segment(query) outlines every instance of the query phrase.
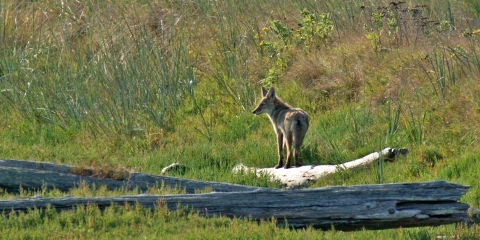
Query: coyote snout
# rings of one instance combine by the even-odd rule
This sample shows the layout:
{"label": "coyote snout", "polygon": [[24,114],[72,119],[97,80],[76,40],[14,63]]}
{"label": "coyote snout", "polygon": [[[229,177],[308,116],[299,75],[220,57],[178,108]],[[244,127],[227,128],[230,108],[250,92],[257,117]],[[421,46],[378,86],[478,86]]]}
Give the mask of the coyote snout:
{"label": "coyote snout", "polygon": [[263,113],[267,114],[272,124],[277,137],[277,144],[279,160],[275,168],[280,168],[283,164],[283,160],[282,151],[284,146],[286,146],[287,152],[287,159],[284,167],[285,169],[289,168],[292,156],[292,152],[295,159],[295,166],[301,166],[298,157],[299,151],[309,126],[309,118],[306,112],[301,109],[292,107],[276,97],[275,90],[272,86],[268,91],[262,86],[262,98],[258,106],[252,112],[257,115]]}

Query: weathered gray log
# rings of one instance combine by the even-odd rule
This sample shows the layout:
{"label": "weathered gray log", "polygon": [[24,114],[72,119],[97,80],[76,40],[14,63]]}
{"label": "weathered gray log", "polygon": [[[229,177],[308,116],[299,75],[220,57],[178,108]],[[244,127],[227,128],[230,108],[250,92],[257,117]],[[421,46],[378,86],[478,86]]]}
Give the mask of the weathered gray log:
{"label": "weathered gray log", "polygon": [[[218,192],[252,191],[259,188],[254,187],[223,183],[199,181],[163,176],[158,176],[139,173],[133,173],[125,171],[116,173],[105,170],[74,167],[55,163],[5,159],[0,161],[0,187],[12,191],[17,191],[21,187],[25,189],[39,189],[44,188],[51,189],[55,188],[61,191],[66,191],[79,185],[85,183],[90,186],[94,184],[97,186],[104,185],[110,190],[122,188],[129,190],[133,189],[137,187],[140,191],[145,191],[150,187],[163,184],[164,186],[185,188],[187,193],[193,193],[197,190],[208,188]],[[387,148],[378,153],[373,153],[363,158],[338,165],[306,166],[299,168],[286,169],[257,170],[270,174],[286,184],[286,186],[292,188],[302,186],[303,183],[312,181],[328,173],[332,173],[341,168],[348,168],[352,166],[359,166],[374,161],[383,156],[386,159],[392,159],[399,155],[403,155],[409,152],[405,149],[399,149]]]}
{"label": "weathered gray log", "polygon": [[286,226],[296,228],[311,226],[315,228],[328,229],[334,228],[339,230],[380,229],[403,227],[434,226],[462,222],[468,219],[467,212],[468,204],[458,202],[462,195],[466,193],[469,187],[442,181],[435,182],[368,185],[341,187],[330,187],[311,189],[289,190],[260,189],[248,192],[217,193],[176,195],[146,195],[111,197],[79,198],[75,197],[51,198],[36,198],[0,201],[0,210],[7,214],[13,212],[24,211],[34,207],[43,209],[50,205],[58,210],[69,209],[73,206],[93,203],[102,209],[115,204],[133,204],[138,203],[147,208],[153,209],[160,206],[167,206],[169,210],[176,210],[178,206],[187,206],[197,211],[204,216],[248,217],[254,220],[268,219],[275,218],[280,226]]}
{"label": "weathered gray log", "polygon": [[[89,186],[95,185],[98,186],[104,185],[110,190],[123,188],[129,190],[137,188],[141,191],[146,191],[149,187],[153,187],[162,185],[172,187],[185,188],[187,193],[195,193],[196,190],[210,189],[217,192],[235,192],[250,191],[258,189],[258,187],[244,186],[242,185],[214,182],[190,180],[172,177],[151,175],[139,173],[124,173],[124,176],[118,180],[110,178],[97,177],[92,169],[82,169],[60,164],[42,162],[11,160],[0,160],[0,187],[9,191],[18,191],[20,186],[24,189],[40,189],[44,188],[51,189],[55,188],[61,191],[67,191],[72,188],[77,187],[83,183]],[[81,176],[87,170],[94,175]]]}

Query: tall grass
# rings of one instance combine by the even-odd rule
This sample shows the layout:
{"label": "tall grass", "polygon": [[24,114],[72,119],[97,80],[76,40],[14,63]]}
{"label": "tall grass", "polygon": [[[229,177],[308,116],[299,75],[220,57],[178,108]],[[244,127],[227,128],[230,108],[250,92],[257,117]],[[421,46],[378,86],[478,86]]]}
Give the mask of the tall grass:
{"label": "tall grass", "polygon": [[[110,129],[123,134],[130,134],[137,130],[147,129],[151,125],[161,128],[172,127],[171,117],[193,90],[190,82],[194,80],[193,69],[189,62],[185,44],[180,35],[175,38],[176,42],[163,47],[162,42],[173,41],[166,39],[156,39],[146,28],[125,18],[113,23],[101,18],[94,12],[86,12],[89,6],[82,6],[86,18],[93,19],[79,30],[75,29],[65,30],[62,25],[49,29],[40,28],[42,36],[37,36],[36,32],[18,24],[18,19],[4,19],[5,25],[15,29],[11,40],[15,43],[25,38],[26,46],[15,44],[12,51],[2,51],[4,77],[2,81],[3,97],[27,119],[53,124],[63,128],[73,124],[89,128],[93,131],[104,131]],[[43,4],[31,4],[15,18],[39,18],[37,11],[46,10],[57,7],[53,2]],[[59,20],[68,22],[74,17],[64,13]],[[104,32],[105,39],[93,39],[98,32]]]}

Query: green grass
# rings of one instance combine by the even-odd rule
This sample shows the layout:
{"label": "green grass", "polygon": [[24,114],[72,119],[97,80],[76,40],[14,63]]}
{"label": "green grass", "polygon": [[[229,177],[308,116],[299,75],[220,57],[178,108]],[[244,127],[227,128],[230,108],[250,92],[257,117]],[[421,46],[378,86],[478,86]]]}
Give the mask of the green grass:
{"label": "green grass", "polygon": [[[70,211],[59,214],[50,209],[43,212],[35,210],[13,217],[0,219],[2,225],[6,231],[2,231],[3,236],[8,237],[36,239],[45,237],[39,232],[48,232],[50,237],[56,239],[65,238],[100,239],[123,238],[142,239],[159,238],[178,239],[268,239],[272,238],[279,239],[413,239],[430,239],[439,236],[451,237],[461,232],[460,238],[471,239],[476,237],[475,228],[446,226],[434,228],[430,227],[419,229],[407,229],[378,231],[340,232],[334,230],[321,232],[309,228],[301,230],[291,230],[283,228],[277,228],[274,221],[262,221],[258,223],[243,219],[230,219],[222,217],[207,219],[200,217],[195,213],[184,211],[172,213],[159,209],[153,213],[139,206],[128,207],[116,206],[109,207],[102,214],[93,204],[84,208],[80,207]],[[48,222],[57,222],[58,225],[48,224]],[[31,231],[21,231],[26,228]]]}
{"label": "green grass", "polygon": [[[479,160],[480,74],[478,23],[473,22],[480,14],[477,1],[409,1],[400,5],[400,9],[409,8],[410,12],[399,12],[389,5],[390,1],[372,1],[364,6],[358,1],[260,1],[245,3],[241,1],[72,1],[0,1],[0,158],[25,159],[63,163],[81,167],[110,168],[159,174],[162,168],[176,161],[188,165],[188,171],[170,173],[178,177],[277,188],[281,186],[265,177],[232,174],[231,169],[238,163],[256,167],[273,167],[277,159],[274,133],[268,118],[250,113],[259,99],[261,86],[274,86],[282,100],[309,112],[311,124],[300,155],[304,164],[338,164],[389,147],[409,148],[409,155],[394,162],[341,172],[314,183],[312,187],[400,182],[428,181],[441,179],[472,186],[461,201],[480,208]],[[480,237],[478,226],[467,229],[459,225],[394,230],[349,232],[279,229],[270,220],[257,223],[242,219],[202,218],[195,213],[156,211],[152,213],[137,207],[113,207],[104,214],[90,206],[60,213],[50,210],[45,213],[35,211],[2,219],[1,235],[7,238],[198,238],[256,238],[306,239],[430,239],[439,236],[459,236],[467,239]],[[52,191],[24,191],[18,194],[2,192],[4,198],[71,195],[86,196],[138,194],[121,190],[110,192],[98,187],[82,186],[67,193]],[[151,193],[182,193],[181,189],[152,189]],[[387,7],[386,18],[371,18],[382,15],[378,7]],[[412,15],[413,9],[420,11],[424,20]]]}

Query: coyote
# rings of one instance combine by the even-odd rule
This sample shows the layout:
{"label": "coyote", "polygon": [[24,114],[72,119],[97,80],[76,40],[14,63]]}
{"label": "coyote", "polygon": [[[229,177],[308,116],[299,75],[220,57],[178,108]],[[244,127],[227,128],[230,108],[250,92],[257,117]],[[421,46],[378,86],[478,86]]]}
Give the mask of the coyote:
{"label": "coyote", "polygon": [[276,97],[275,90],[272,86],[268,91],[262,86],[262,98],[258,106],[252,112],[257,115],[264,113],[267,114],[272,124],[277,137],[277,145],[279,158],[278,163],[275,167],[277,169],[283,166],[283,161],[282,150],[286,145],[287,153],[286,163],[284,167],[285,169],[289,168],[292,156],[292,150],[295,160],[295,167],[301,166],[298,158],[298,154],[309,126],[309,118],[306,112],[301,109],[292,107]]}

